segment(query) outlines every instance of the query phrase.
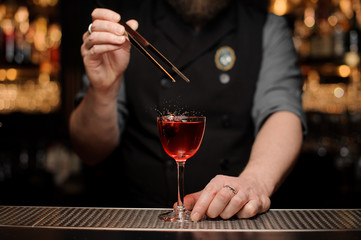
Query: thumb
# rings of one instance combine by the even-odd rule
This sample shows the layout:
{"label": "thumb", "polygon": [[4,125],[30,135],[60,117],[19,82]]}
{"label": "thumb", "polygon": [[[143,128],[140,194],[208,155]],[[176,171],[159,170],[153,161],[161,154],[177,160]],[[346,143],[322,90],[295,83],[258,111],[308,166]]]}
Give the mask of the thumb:
{"label": "thumb", "polygon": [[138,30],[137,29],[139,25],[137,21],[133,19],[128,21],[127,20],[127,24],[134,30]]}

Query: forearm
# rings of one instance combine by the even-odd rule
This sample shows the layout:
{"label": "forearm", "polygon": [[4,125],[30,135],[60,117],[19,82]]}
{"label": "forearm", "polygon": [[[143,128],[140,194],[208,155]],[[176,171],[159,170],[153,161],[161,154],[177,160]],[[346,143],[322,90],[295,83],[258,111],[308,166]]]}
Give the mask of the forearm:
{"label": "forearm", "polygon": [[119,140],[119,128],[117,122],[117,107],[116,99],[111,100],[99,97],[92,88],[89,88],[84,98],[77,108],[73,112],[70,118],[70,137],[75,150],[83,161],[89,164],[95,164],[101,161],[111,154],[117,145]]}
{"label": "forearm", "polygon": [[301,123],[298,117],[294,114],[290,112],[277,112],[270,116],[265,122],[257,136],[251,152],[250,160],[245,169],[241,175],[250,176],[255,177],[258,182],[264,187],[269,197],[273,194],[283,181],[291,170],[296,161],[302,145],[302,140],[303,136]]}

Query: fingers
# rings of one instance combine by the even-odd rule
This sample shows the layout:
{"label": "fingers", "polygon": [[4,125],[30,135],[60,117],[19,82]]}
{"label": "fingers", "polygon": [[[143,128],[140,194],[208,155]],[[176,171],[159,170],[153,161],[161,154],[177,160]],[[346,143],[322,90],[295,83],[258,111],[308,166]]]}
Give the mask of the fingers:
{"label": "fingers", "polygon": [[244,206],[247,202],[248,198],[243,191],[239,191],[236,195],[232,197],[232,198],[228,204],[224,209],[222,213],[219,214],[220,217],[224,219],[228,219],[230,218],[239,212]]}
{"label": "fingers", "polygon": [[117,23],[103,20],[94,20],[91,26],[92,33],[90,35],[87,31],[83,36],[83,44],[81,50],[84,57],[87,53],[96,54],[101,54],[110,51],[116,50],[120,48],[122,44],[127,41],[127,36],[124,27]]}
{"label": "fingers", "polygon": [[108,21],[102,20],[94,20],[91,27],[92,33],[97,32],[106,32],[111,33],[115,35],[123,35],[125,34],[125,30],[123,26],[115,22]]}
{"label": "fingers", "polygon": [[265,212],[269,209],[270,205],[270,201],[263,201],[265,202],[255,200],[251,200],[236,214],[238,218],[250,218],[255,216],[258,214]]}
{"label": "fingers", "polygon": [[198,192],[186,195],[184,198],[184,207],[189,210],[192,210],[194,206],[198,200],[201,195],[202,191],[201,191],[199,192]]}
{"label": "fingers", "polygon": [[229,204],[230,202],[233,198],[235,194],[235,193],[228,188],[226,187],[222,187],[218,192],[211,203],[210,203],[209,207],[207,211],[207,215],[212,218],[214,218],[221,215],[221,214]]}
{"label": "fingers", "polygon": [[94,32],[84,41],[84,46],[86,49],[90,49],[95,45],[108,44],[115,45],[119,45],[125,42],[126,40],[126,36],[122,35],[121,36],[112,34],[110,33],[102,32],[104,33]]}
{"label": "fingers", "polygon": [[255,200],[251,200],[237,213],[237,217],[240,218],[249,218],[254,216],[260,212],[261,211],[261,207]]}
{"label": "fingers", "polygon": [[[87,32],[83,34],[83,44],[81,48],[81,52],[83,56],[89,55],[94,56],[108,52],[120,49],[122,44],[128,40],[127,34],[124,27],[118,23],[120,19],[120,15],[112,10],[107,9],[97,8],[92,13],[92,17],[93,21],[90,26],[91,34],[87,31]],[[138,27],[138,22],[135,20],[130,20],[126,23],[133,29],[136,30]]]}
{"label": "fingers", "polygon": [[119,22],[119,21],[121,18],[121,16],[117,13],[111,10],[102,8],[97,8],[95,9],[94,9],[91,15],[93,20],[100,19],[115,22]]}
{"label": "fingers", "polygon": [[216,177],[207,185],[203,191],[198,193],[197,197],[190,195],[189,204],[190,206],[194,205],[191,215],[191,220],[198,222],[205,214],[211,218],[215,218],[219,216],[224,219],[228,219],[236,215],[239,218],[249,218],[268,210],[270,206],[270,200],[266,192],[262,191],[258,184],[251,183],[250,181],[240,181],[240,179],[235,177],[220,176]]}
{"label": "fingers", "polygon": [[[111,32],[118,35],[122,35],[125,31],[123,27],[119,24],[121,17],[118,13],[108,9],[98,8],[92,12],[92,26],[91,28],[92,32],[97,31],[102,32],[106,31],[107,32]],[[138,22],[135,20],[130,20],[126,23],[135,31],[138,27]]]}
{"label": "fingers", "polygon": [[215,196],[216,196],[218,192],[221,188],[221,183],[217,181],[212,180],[204,189],[199,197],[199,198],[194,207],[191,214],[191,219],[196,222],[199,221],[206,212]]}

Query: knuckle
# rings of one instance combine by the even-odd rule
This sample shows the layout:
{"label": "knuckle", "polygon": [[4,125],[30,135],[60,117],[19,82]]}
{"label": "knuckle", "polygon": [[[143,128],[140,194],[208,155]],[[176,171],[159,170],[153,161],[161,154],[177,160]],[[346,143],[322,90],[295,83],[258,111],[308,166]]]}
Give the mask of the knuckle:
{"label": "knuckle", "polygon": [[262,210],[264,212],[266,211],[270,208],[271,202],[270,198],[266,197],[264,197],[264,201],[263,199],[262,204],[263,202],[262,207],[263,205]]}
{"label": "knuckle", "polygon": [[240,218],[250,218],[256,216],[258,213],[259,207],[260,206],[252,201],[247,204],[237,213],[237,217]]}
{"label": "knuckle", "polygon": [[91,55],[96,55],[97,53],[98,48],[95,44],[90,50]]}
{"label": "knuckle", "polygon": [[121,35],[125,33],[125,29],[122,25],[118,24],[116,25],[114,25],[113,30],[115,32],[119,33]]}
{"label": "knuckle", "polygon": [[90,42],[94,42],[94,37],[95,33],[94,33],[90,35],[89,36],[87,40]]}
{"label": "knuckle", "polygon": [[215,196],[218,192],[217,188],[212,184],[208,184],[204,190],[207,191],[205,192],[211,195],[211,196]]}
{"label": "knuckle", "polygon": [[114,43],[119,43],[120,39],[121,39],[120,36],[112,34],[109,36],[111,37],[111,41]]}
{"label": "knuckle", "polygon": [[214,177],[213,178],[211,181],[213,182],[221,180],[224,176],[222,175],[217,175]]}
{"label": "knuckle", "polygon": [[224,202],[228,202],[230,198],[230,193],[225,191],[219,191],[217,195],[217,197],[218,197],[220,201]]}
{"label": "knuckle", "polygon": [[94,20],[91,24],[91,30],[93,34],[94,32],[97,28],[99,24],[98,25],[98,20]]}
{"label": "knuckle", "polygon": [[92,24],[91,29],[93,32],[98,28],[100,27],[102,23],[101,24],[101,20],[97,19],[96,19],[94,20],[93,20]]}
{"label": "knuckle", "polygon": [[245,206],[245,211],[248,213],[249,217],[255,216],[258,212],[258,210],[259,208],[253,204],[249,204]]}
{"label": "knuckle", "polygon": [[232,198],[233,203],[237,206],[242,206],[244,203],[244,199],[238,194],[236,195]]}

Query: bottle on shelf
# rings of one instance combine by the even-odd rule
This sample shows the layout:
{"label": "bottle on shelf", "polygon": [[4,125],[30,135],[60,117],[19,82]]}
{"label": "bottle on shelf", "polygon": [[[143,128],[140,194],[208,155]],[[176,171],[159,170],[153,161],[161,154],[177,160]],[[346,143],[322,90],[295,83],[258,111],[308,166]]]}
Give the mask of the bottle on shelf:
{"label": "bottle on shelf", "polygon": [[359,25],[357,19],[357,12],[354,12],[352,18],[350,22],[350,28],[345,37],[345,54],[344,59],[345,63],[351,67],[352,68],[358,66],[360,62],[360,57],[359,55],[361,39],[359,38],[361,37]]}

